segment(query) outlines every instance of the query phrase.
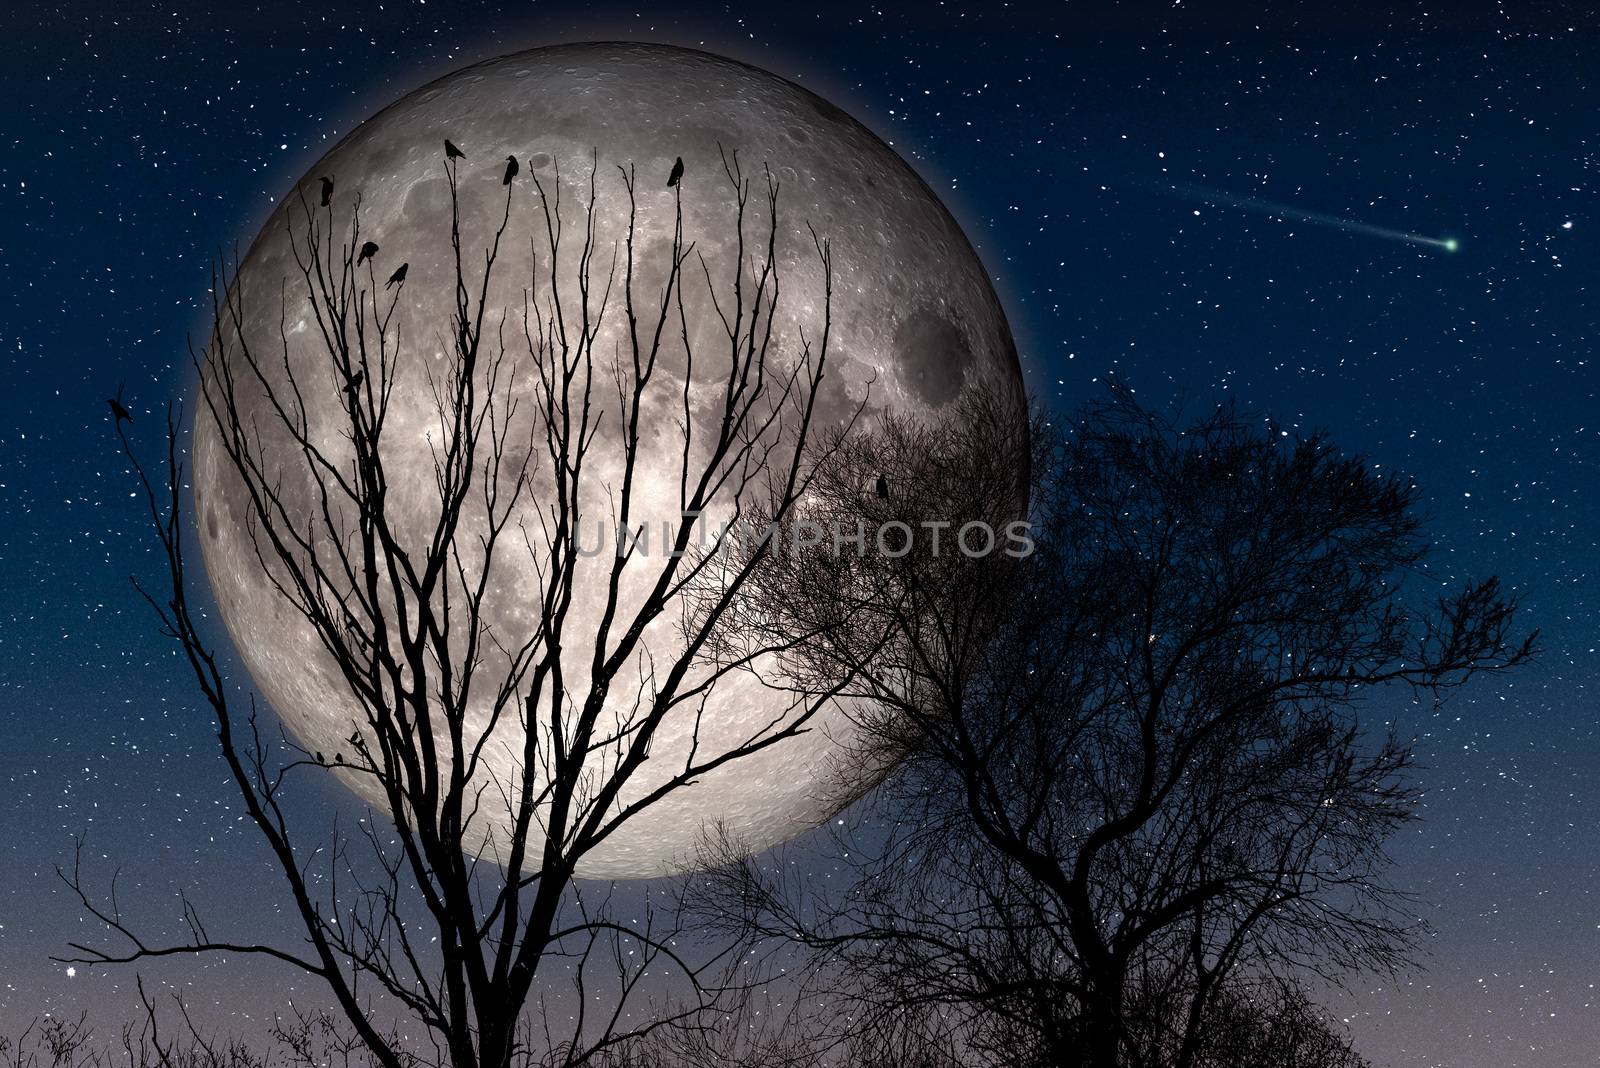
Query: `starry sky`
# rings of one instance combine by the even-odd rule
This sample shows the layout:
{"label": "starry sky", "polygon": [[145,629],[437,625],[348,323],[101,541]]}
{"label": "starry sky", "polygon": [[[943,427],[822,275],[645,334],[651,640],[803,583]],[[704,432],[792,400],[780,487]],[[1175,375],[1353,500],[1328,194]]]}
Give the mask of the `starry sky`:
{"label": "starry sky", "polygon": [[[129,972],[70,975],[49,957],[92,929],[53,873],[83,833],[91,876],[118,880],[125,911],[176,933],[180,886],[204,909],[268,934],[292,929],[252,831],[242,822],[193,684],[127,584],[129,573],[154,575],[155,552],[103,402],[124,379],[141,447],[159,445],[159,411],[185,387],[185,335],[203,330],[211,255],[250,238],[292,182],[366,113],[452,67],[522,47],[590,37],[695,44],[761,65],[835,99],[895,146],[946,199],[996,277],[1037,399],[1062,408],[1093,395],[1113,370],[1151,404],[1236,398],[1419,478],[1449,575],[1499,574],[1524,595],[1527,623],[1544,629],[1542,660],[1516,675],[1482,680],[1442,709],[1400,703],[1384,711],[1418,739],[1425,817],[1395,843],[1396,875],[1434,930],[1425,962],[1395,985],[1358,979],[1326,996],[1368,1057],[1397,1068],[1592,1065],[1600,1044],[1599,737],[1596,718],[1600,431],[1594,339],[1600,93],[1595,86],[1596,21],[1578,5],[1521,4],[1469,14],[1289,3],[1215,19],[1176,4],[1160,17],[1110,4],[925,3],[637,6],[430,0],[202,4],[128,1],[9,5],[0,41],[0,508],[0,1023],[87,1011],[108,1031],[135,1009]],[[245,1026],[306,988],[264,964],[175,964],[160,980],[187,987],[212,1018]],[[309,814],[356,808],[332,782],[305,786],[294,801]],[[1313,214],[1459,243],[1457,252],[1334,226]],[[1276,202],[1293,211],[1243,210],[1242,199]]]}

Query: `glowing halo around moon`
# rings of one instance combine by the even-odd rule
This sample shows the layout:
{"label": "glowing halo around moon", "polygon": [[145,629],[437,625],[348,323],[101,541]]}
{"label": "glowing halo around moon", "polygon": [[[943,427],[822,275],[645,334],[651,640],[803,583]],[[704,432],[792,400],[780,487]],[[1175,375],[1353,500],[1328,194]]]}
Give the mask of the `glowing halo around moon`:
{"label": "glowing halo around moon", "polygon": [[[714,269],[732,263],[731,196],[717,148],[736,150],[747,171],[769,164],[780,183],[777,259],[783,279],[776,334],[790,348],[821,304],[821,273],[807,223],[831,241],[835,278],[830,371],[818,418],[837,427],[864,401],[867,421],[889,411],[930,416],[978,387],[1014,394],[1018,421],[1025,418],[1020,370],[1010,330],[982,264],[940,200],[893,150],[836,106],[770,73],[706,53],[658,45],[607,43],[544,47],[468,67],[414,91],[363,123],[310,169],[300,185],[314,197],[320,175],[335,176],[334,219],[346,221],[360,195],[362,235],[380,244],[379,278],[404,261],[411,266],[397,317],[404,359],[421,365],[448,329],[454,282],[447,265],[449,208],[441,145],[446,137],[461,147],[462,230],[469,249],[487,240],[505,207],[500,178],[507,154],[548,183],[586,179],[597,153],[601,177],[631,162],[639,174],[639,228],[645,252],[672,239],[673,195],[664,182],[676,156],[687,163],[681,190],[686,231]],[[194,436],[194,486],[203,557],[227,627],[258,688],[308,750],[343,750],[361,713],[310,626],[275,590],[252,550],[243,488],[221,448],[216,425],[202,416]],[[847,709],[832,707],[806,733],[721,767],[644,810],[582,860],[577,874],[596,878],[647,877],[684,869],[704,822],[717,819],[754,850],[775,844],[827,819],[841,799],[821,797],[817,783],[852,731]],[[286,368],[327,379],[327,358],[302,318],[276,298],[283,279],[299,277],[285,226],[300,200],[291,194],[269,219],[240,266],[233,285],[275,298],[247,305],[241,330],[257,343],[283,349]],[[423,370],[402,365],[384,453],[403,505],[416,508],[420,538],[432,470],[425,431],[432,405]],[[719,684],[708,702],[700,744],[736,745],[786,705],[787,697],[750,671]],[[532,185],[504,243],[492,306],[522,308],[521,289],[532,274]],[[623,800],[642,795],[689,745],[690,724],[669,717]],[[602,245],[616,239],[626,221],[626,199],[603,189],[597,194]],[[343,417],[332,380],[307,403],[333,429]],[[491,590],[494,612],[517,621],[519,580]],[[670,657],[676,632],[671,626],[648,632],[646,644]],[[339,773],[359,796],[382,809],[384,802],[365,778]],[[566,225],[581,227],[581,197],[572,196],[561,207]],[[664,442],[678,432],[665,413],[653,431]],[[703,292],[689,316],[715,314]],[[668,486],[642,483],[641,494],[668,496]],[[601,327],[621,338],[621,314]],[[580,591],[597,603],[600,589]]]}

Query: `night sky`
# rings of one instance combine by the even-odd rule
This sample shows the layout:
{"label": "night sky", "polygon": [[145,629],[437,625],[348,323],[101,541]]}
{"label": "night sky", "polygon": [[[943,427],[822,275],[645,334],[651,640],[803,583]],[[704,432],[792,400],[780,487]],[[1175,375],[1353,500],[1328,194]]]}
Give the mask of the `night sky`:
{"label": "night sky", "polygon": [[[135,1010],[131,970],[72,975],[48,957],[92,929],[52,872],[85,832],[91,879],[120,868],[123,906],[159,931],[177,932],[178,888],[238,932],[290,936],[290,919],[216,751],[208,709],[127,582],[131,572],[159,579],[153,543],[103,402],[125,380],[138,444],[155,455],[161,411],[186,385],[185,335],[206,325],[208,264],[219,246],[244,245],[290,185],[361,117],[449,68],[522,47],[591,37],[695,44],[758,64],[831,97],[891,142],[946,199],[997,279],[1037,399],[1064,408],[1096,393],[1113,370],[1151,404],[1235,398],[1419,478],[1438,539],[1438,566],[1453,576],[1498,573],[1525,596],[1526,623],[1544,629],[1542,660],[1520,674],[1479,680],[1442,710],[1392,700],[1380,710],[1418,738],[1425,816],[1395,844],[1396,875],[1434,930],[1427,961],[1396,986],[1360,979],[1326,997],[1370,1058],[1402,1068],[1594,1065],[1600,1045],[1599,738],[1596,721],[1600,418],[1595,351],[1600,115],[1594,19],[1576,9],[1395,16],[1283,5],[1226,21],[983,2],[675,8],[403,0],[219,5],[131,2],[9,6],[0,33],[0,506],[0,1023],[86,1011],[107,1035]],[[222,1023],[241,1027],[315,991],[263,962],[148,968]],[[1460,244],[1455,252],[1235,206],[1241,196]],[[331,780],[296,800],[311,815],[358,808]],[[1175,184],[1223,191],[1210,203],[1161,191]]]}

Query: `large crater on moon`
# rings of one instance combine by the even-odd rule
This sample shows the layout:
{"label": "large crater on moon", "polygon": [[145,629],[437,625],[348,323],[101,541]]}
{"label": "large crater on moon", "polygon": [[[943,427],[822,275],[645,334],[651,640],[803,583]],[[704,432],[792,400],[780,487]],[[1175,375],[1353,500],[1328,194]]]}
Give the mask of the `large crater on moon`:
{"label": "large crater on moon", "polygon": [[[449,343],[453,288],[448,191],[441,148],[447,137],[468,154],[459,166],[464,243],[480,251],[501,219],[504,157],[521,160],[523,178],[489,303],[519,316],[540,243],[531,174],[564,189],[559,216],[570,234],[583,232],[583,187],[597,162],[597,238],[609,250],[625,233],[627,204],[615,168],[637,166],[640,258],[658,261],[671,241],[675,200],[665,178],[676,156],[686,161],[681,199],[685,229],[713,273],[734,270],[731,194],[718,150],[736,151],[747,175],[768,166],[781,184],[776,255],[783,286],[774,324],[774,353],[792,364],[801,334],[820,322],[822,274],[808,225],[831,242],[835,278],[830,366],[818,419],[837,428],[863,403],[866,425],[887,411],[932,416],[975,388],[1014,396],[1017,421],[1025,419],[1021,377],[1011,333],[982,263],[939,198],[891,148],[833,104],[772,74],[718,56],[667,46],[607,42],[535,49],[466,68],[420,88],[366,121],[312,167],[301,184],[314,200],[319,176],[334,176],[333,219],[346,227],[359,194],[362,236],[379,243],[378,280],[404,261],[410,268],[394,322],[401,344],[385,458],[395,476],[391,507],[414,510],[418,539],[431,527],[428,367]],[[261,691],[308,750],[345,750],[361,716],[343,678],[309,625],[275,590],[251,543],[248,500],[211,419],[201,414],[194,437],[195,494],[205,563],[228,629]],[[818,785],[851,733],[848,709],[832,707],[806,733],[721,767],[641,812],[582,861],[579,876],[644,877],[684,869],[704,822],[716,819],[752,848],[768,847],[826,819],[841,801]],[[343,414],[339,389],[308,313],[288,230],[301,201],[289,194],[252,244],[233,283],[245,307],[240,330],[260,351],[270,351],[302,388],[313,427],[335,451]],[[710,695],[698,745],[735,746],[784,708],[787,697],[753,669],[725,681]],[[664,510],[677,492],[673,465],[678,432],[669,409],[650,427],[652,460],[641,471],[640,500]],[[643,795],[688,751],[693,724],[670,717],[622,801]],[[488,614],[511,634],[530,626],[527,593],[538,581],[526,561],[495,582]],[[576,666],[592,655],[577,637],[591,632],[600,590],[579,588],[567,644]],[[277,472],[287,497],[312,507],[312,489],[294,451],[284,449]],[[681,647],[673,611],[644,642],[662,660]],[[715,313],[702,289],[686,291],[691,331],[713,331]],[[520,723],[501,723],[506,745],[487,757],[508,777]],[[620,343],[627,323],[614,307],[596,342],[601,353]],[[242,385],[244,415],[269,422],[264,391]],[[340,773],[365,800],[384,806],[367,779]],[[609,429],[594,444],[598,464],[619,446]],[[215,342],[224,354],[239,341],[225,328]],[[648,686],[644,667],[617,682]],[[496,817],[490,812],[473,832],[479,844]],[[659,273],[641,281],[646,293],[659,284]],[[526,501],[529,521],[545,502]],[[592,266],[604,278],[610,255]],[[605,508],[598,494],[582,507]]]}

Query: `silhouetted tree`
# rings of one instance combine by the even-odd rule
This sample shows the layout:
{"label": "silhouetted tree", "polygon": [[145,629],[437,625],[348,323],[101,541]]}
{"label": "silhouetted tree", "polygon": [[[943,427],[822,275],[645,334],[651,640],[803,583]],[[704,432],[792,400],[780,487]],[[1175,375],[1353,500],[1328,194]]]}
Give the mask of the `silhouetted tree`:
{"label": "silhouetted tree", "polygon": [[[812,552],[767,559],[743,591],[724,656],[784,633],[815,635],[785,661],[801,689],[847,678],[863,731],[851,769],[888,773],[874,803],[875,835],[841,835],[824,864],[747,858],[726,835],[707,844],[720,869],[694,905],[712,922],[780,951],[808,953],[812,983],[831,989],[856,1035],[911,1033],[969,1063],[1193,1068],[1224,1063],[1354,1064],[1335,1035],[1280,998],[1250,998],[1294,977],[1399,968],[1414,950],[1415,921],[1386,876],[1385,842],[1413,815],[1410,747],[1400,736],[1406,700],[1435,700],[1474,674],[1524,661],[1534,640],[1511,637],[1515,604],[1492,578],[1447,592],[1429,565],[1416,485],[1332,446],[1225,407],[1187,426],[1142,408],[1120,387],[1058,431],[1040,419],[1030,444],[980,397],[942,421],[888,420],[882,432],[837,443],[802,516],[911,527],[916,545],[905,554]],[[1030,499],[1032,555],[965,557],[949,541],[966,523],[999,521]],[[1312,1059],[1251,1060],[1228,1043],[1275,1051],[1292,1028],[1323,1043]]]}
{"label": "silhouetted tree", "polygon": [[[123,436],[164,549],[168,589],[146,594],[214,712],[218,742],[247,816],[267,845],[306,940],[298,948],[216,938],[186,904],[187,942],[149,942],[73,868],[62,876],[125,945],[74,946],[78,963],[99,965],[206,951],[269,957],[321,980],[374,1065],[407,1068],[415,1054],[372,1019],[373,999],[420,1024],[436,1059],[463,1068],[585,1061],[633,1034],[661,1025],[692,1026],[718,1003],[717,952],[692,960],[655,916],[617,920],[573,883],[576,866],[631,818],[709,772],[801,732],[827,695],[800,694],[763,729],[731,745],[697,744],[681,759],[651,753],[659,726],[670,713],[698,719],[708,692],[749,662],[706,665],[699,656],[723,610],[686,624],[673,600],[689,582],[730,604],[765,551],[709,575],[713,555],[687,554],[700,512],[737,516],[747,499],[783,518],[809,490],[816,453],[807,445],[829,348],[832,274],[828,244],[813,235],[823,288],[802,337],[781,343],[771,327],[778,302],[778,187],[770,175],[754,190],[735,157],[724,159],[731,261],[694,259],[679,200],[668,240],[646,242],[638,227],[633,171],[622,169],[609,203],[593,171],[577,184],[577,226],[559,176],[504,185],[504,213],[479,254],[462,230],[455,148],[449,144],[450,225],[438,235],[453,266],[449,319],[400,334],[395,311],[420,280],[385,291],[357,206],[347,220],[302,195],[287,224],[299,271],[270,296],[321,339],[326,366],[296,379],[284,339],[252,336],[251,294],[229,277],[214,278],[214,337],[196,355],[200,420],[212,422],[258,558],[290,613],[329,655],[360,714],[332,763],[343,776],[373,781],[385,804],[352,840],[295,827],[281,800],[296,775],[330,765],[321,755],[266,739],[202,632],[193,586],[180,416],[170,415],[165,477],[150,478]],[[404,371],[434,390],[433,485],[396,487],[394,391]],[[491,282],[514,209],[530,201],[536,268],[521,308],[490,307]],[[583,564],[577,513],[599,500],[616,523],[668,521],[658,552],[619,551]],[[672,516],[652,515],[637,497],[641,467],[682,456]],[[679,975],[682,991],[655,1016],[634,1010],[640,980],[654,971]],[[513,774],[497,775],[483,758],[501,720],[520,720]],[[571,1023],[530,1031],[530,1016],[557,981],[570,985]],[[682,652],[645,663],[644,633],[659,620],[681,629]],[[518,588],[526,626],[486,611],[496,589]],[[678,760],[642,797],[626,792],[650,757]],[[709,418],[690,417],[691,382],[716,399]],[[598,624],[572,611],[575,597],[601,596]],[[617,351],[596,342],[607,322],[622,322]],[[484,830],[491,805],[507,814],[508,834]],[[593,661],[576,666],[561,654],[573,646],[594,646]],[[414,531],[417,492],[429,501],[422,536]],[[652,433],[664,425],[682,436],[666,450]],[[533,519],[512,522],[535,493]],[[622,219],[612,245],[601,232]]]}

